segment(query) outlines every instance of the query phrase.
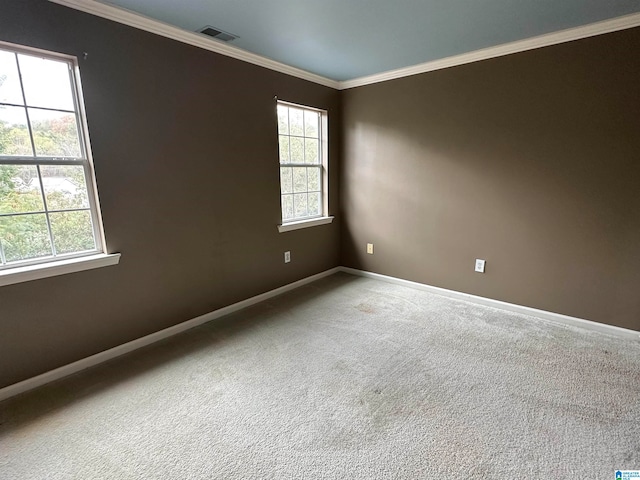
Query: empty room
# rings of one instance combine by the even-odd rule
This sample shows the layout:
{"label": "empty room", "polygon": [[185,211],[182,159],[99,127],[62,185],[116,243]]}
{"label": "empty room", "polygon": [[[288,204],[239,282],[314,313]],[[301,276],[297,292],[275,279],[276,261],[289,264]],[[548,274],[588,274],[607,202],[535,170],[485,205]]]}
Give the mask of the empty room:
{"label": "empty room", "polygon": [[640,479],[640,3],[634,0],[484,0],[434,1],[331,0],[313,3],[296,0],[0,0],[0,480],[81,479],[474,479],[525,478]]}

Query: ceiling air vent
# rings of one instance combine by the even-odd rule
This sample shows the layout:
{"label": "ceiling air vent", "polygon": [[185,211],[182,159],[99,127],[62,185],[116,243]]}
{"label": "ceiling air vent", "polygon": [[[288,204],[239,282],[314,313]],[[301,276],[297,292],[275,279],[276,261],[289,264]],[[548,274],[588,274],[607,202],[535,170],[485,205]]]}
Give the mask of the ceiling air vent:
{"label": "ceiling air vent", "polygon": [[198,32],[216,39],[227,42],[232,41],[240,37],[234,35],[211,26],[208,25],[196,31]]}

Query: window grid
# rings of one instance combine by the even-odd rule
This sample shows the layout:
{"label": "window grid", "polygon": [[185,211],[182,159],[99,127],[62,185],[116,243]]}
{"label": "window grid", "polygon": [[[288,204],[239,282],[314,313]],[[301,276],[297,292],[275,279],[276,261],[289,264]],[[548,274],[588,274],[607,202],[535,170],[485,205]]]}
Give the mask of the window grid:
{"label": "window grid", "polygon": [[[50,241],[51,248],[53,256],[56,257],[56,252],[55,243],[53,238],[53,234],[51,226],[51,222],[47,206],[47,202],[46,197],[44,190],[44,184],[42,178],[40,165],[36,165],[37,174],[40,187],[40,195],[43,203],[47,225],[47,229]],[[36,153],[35,146],[32,133],[31,132],[31,126],[30,131],[31,141],[34,146],[34,153]],[[27,116],[28,125],[30,124],[28,114]]]}
{"label": "window grid", "polygon": [[[278,113],[278,132],[279,136],[282,219],[283,223],[320,217],[324,215],[324,173],[325,168],[322,153],[322,138],[321,111],[278,101],[277,107]],[[292,111],[302,120],[302,124],[292,121]],[[301,151],[294,151],[294,145],[302,145]],[[292,139],[299,139],[303,142],[293,142]]]}
{"label": "window grid", "polygon": [[[11,154],[7,155],[0,150],[0,168],[7,166],[21,167],[26,166],[35,167],[36,176],[29,180],[30,185],[37,177],[37,187],[40,191],[39,196],[43,208],[34,211],[0,212],[0,228],[5,220],[25,218],[43,215],[46,221],[47,247],[36,254],[12,259],[8,258],[2,235],[0,235],[0,270],[14,267],[43,263],[62,258],[71,258],[103,252],[101,229],[98,220],[97,200],[95,196],[92,168],[87,152],[85,141],[84,119],[81,113],[80,95],[75,74],[75,62],[69,58],[47,53],[34,51],[0,43],[0,53],[11,54],[15,62],[15,66],[22,104],[0,101],[0,110],[7,107],[23,109],[27,132],[31,149],[31,155]],[[25,89],[25,85],[20,56],[52,61],[66,65],[70,94],[73,110],[62,108],[53,108],[28,101]],[[30,111],[58,112],[73,115],[74,125],[73,131],[76,144],[71,146],[76,149],[78,155],[65,155],[66,151],[61,156],[41,155],[35,140],[34,126]],[[83,181],[78,187],[84,199],[82,207],[72,206],[61,208],[50,208],[47,196],[49,191],[43,179],[42,167],[64,167],[77,166],[82,171]],[[61,218],[66,214],[78,214],[85,211],[88,216],[84,226],[89,228],[84,231],[86,243],[82,248],[75,247],[68,251],[58,251],[58,239],[52,224],[52,214]]]}

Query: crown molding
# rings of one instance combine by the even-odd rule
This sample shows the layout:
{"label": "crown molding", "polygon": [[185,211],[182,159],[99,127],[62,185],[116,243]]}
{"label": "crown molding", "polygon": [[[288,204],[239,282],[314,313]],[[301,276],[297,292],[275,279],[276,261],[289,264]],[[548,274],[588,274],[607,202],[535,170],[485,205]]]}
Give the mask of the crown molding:
{"label": "crown molding", "polygon": [[640,26],[640,13],[636,13],[590,24],[529,38],[479,50],[407,67],[339,82],[339,89],[341,90],[353,88],[447,68],[470,63],[540,48],[590,37]]}
{"label": "crown molding", "polygon": [[339,82],[247,51],[203,36],[197,33],[188,31],[122,8],[109,5],[93,0],[49,0],[49,1],[142,30],[243,61],[295,77],[336,89],[339,89]]}
{"label": "crown molding", "polygon": [[578,27],[563,30],[432,61],[344,81],[336,81],[247,51],[203,36],[197,33],[187,31],[129,10],[105,4],[95,0],[49,0],[49,1],[126,25],[256,65],[332,88],[342,90],[353,88],[471,63],[572,41],[640,26],[640,13],[623,16]]}

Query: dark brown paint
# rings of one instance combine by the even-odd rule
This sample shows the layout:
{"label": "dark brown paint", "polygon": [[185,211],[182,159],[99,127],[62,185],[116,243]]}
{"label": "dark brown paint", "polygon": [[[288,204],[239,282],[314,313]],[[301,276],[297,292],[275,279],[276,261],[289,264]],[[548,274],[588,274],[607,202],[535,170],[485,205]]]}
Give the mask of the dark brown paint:
{"label": "dark brown paint", "polygon": [[[344,265],[522,305],[640,330],[640,60],[640,29],[634,29],[349,90],[343,92],[343,122],[342,203],[343,222],[341,257]],[[473,273],[475,257],[487,260],[486,274]],[[366,242],[375,243],[375,255],[366,255]]]}

